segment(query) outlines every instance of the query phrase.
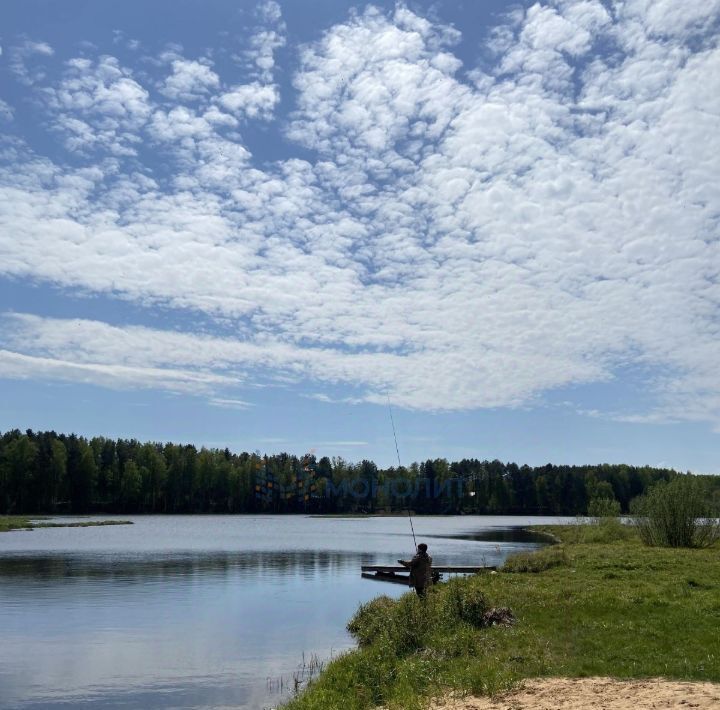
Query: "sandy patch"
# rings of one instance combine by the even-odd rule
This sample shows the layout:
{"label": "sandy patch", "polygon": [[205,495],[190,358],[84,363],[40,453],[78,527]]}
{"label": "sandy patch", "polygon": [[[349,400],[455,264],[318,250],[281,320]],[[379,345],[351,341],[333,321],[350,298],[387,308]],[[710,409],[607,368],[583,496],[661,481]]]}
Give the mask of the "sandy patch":
{"label": "sandy patch", "polygon": [[703,682],[681,682],[658,679],[624,681],[607,678],[591,678],[573,679],[551,678],[526,680],[520,689],[494,699],[471,697],[453,700],[445,700],[432,706],[433,710],[648,710],[684,709],[697,708],[704,710],[720,710],[720,684]]}

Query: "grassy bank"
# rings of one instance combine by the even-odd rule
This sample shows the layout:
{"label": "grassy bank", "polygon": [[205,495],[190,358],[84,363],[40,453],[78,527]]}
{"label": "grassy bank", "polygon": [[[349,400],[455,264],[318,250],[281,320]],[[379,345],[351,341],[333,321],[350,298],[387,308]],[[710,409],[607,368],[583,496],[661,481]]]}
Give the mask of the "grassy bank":
{"label": "grassy bank", "polygon": [[84,521],[78,521],[63,523],[51,523],[41,522],[45,518],[39,517],[15,516],[0,516],[0,532],[6,532],[12,530],[57,527],[85,527],[132,524],[132,521],[122,520]]}
{"label": "grassy bank", "polygon": [[[379,706],[402,709],[422,708],[430,696],[457,690],[485,694],[503,691],[522,678],[541,676],[612,676],[620,678],[665,676],[669,678],[720,681],[720,558],[718,546],[705,550],[652,548],[643,546],[633,531],[619,526],[539,527],[559,540],[561,544],[512,559],[499,574],[459,580],[438,586],[425,603],[409,594],[397,601],[382,598],[361,609],[349,625],[361,647],[335,660],[303,695],[289,703],[287,710],[362,710]],[[513,626],[483,626],[482,615],[490,607],[509,607],[518,621]]]}

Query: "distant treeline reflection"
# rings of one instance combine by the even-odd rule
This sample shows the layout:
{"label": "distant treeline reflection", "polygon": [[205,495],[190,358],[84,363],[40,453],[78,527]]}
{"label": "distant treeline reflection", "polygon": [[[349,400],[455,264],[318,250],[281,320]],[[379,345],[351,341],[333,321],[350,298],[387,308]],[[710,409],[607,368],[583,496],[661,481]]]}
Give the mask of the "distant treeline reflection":
{"label": "distant treeline reflection", "polygon": [[626,513],[631,499],[644,493],[651,484],[677,476],[675,470],[623,465],[544,466],[532,467],[497,461],[434,459],[400,468],[379,469],[371,460],[351,463],[339,457],[297,456],[285,453],[268,456],[176,444],[96,437],[91,439],[55,433],[12,430],[0,436],[0,514],[79,513],[105,512],[114,513],[369,513],[410,509],[418,513],[528,514],[567,515],[585,514],[590,500],[598,497],[618,500],[622,511]]}
{"label": "distant treeline reflection", "polygon": [[358,570],[362,564],[370,564],[375,560],[371,554],[308,550],[286,551],[269,550],[240,552],[157,553],[142,552],[135,555],[110,553],[106,554],[52,555],[28,555],[0,557],[0,576],[6,584],[13,578],[37,580],[63,578],[71,578],[76,581],[86,581],[96,579],[110,579],[120,582],[131,583],[135,581],[145,584],[150,577],[160,580],[180,576],[226,574],[231,571],[252,573],[254,577],[264,574],[291,573],[312,576],[319,571],[331,569],[349,569]]}

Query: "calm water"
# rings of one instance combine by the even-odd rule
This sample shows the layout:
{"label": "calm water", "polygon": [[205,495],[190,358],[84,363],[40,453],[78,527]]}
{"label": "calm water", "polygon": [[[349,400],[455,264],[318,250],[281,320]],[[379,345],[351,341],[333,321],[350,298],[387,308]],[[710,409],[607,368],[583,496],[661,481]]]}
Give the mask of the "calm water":
{"label": "calm water", "polygon": [[[403,586],[360,578],[361,564],[390,564],[413,553],[407,518],[317,518],[302,516],[147,516],[130,518],[134,525],[18,531],[0,534],[0,707],[29,709],[69,707],[110,708],[272,708],[284,700],[276,681],[287,680],[312,653],[324,660],[353,645],[343,627],[358,605],[382,593],[396,597],[408,590]],[[426,541],[437,564],[498,564],[513,551],[536,547],[541,543],[512,527],[561,519],[468,517],[414,518],[417,539]]]}

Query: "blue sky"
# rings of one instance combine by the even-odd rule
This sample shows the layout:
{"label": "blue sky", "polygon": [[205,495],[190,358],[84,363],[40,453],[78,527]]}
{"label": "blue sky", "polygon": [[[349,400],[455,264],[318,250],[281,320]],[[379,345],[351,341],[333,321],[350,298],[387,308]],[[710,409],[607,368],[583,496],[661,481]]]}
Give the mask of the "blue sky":
{"label": "blue sky", "polygon": [[393,404],[403,462],[440,456],[494,458],[532,464],[625,462],[717,473],[720,426],[720,190],[720,2],[562,0],[540,3],[158,2],[8,2],[0,7],[0,428],[30,428],[266,451],[315,452],[390,465],[395,455],[387,403]]}

